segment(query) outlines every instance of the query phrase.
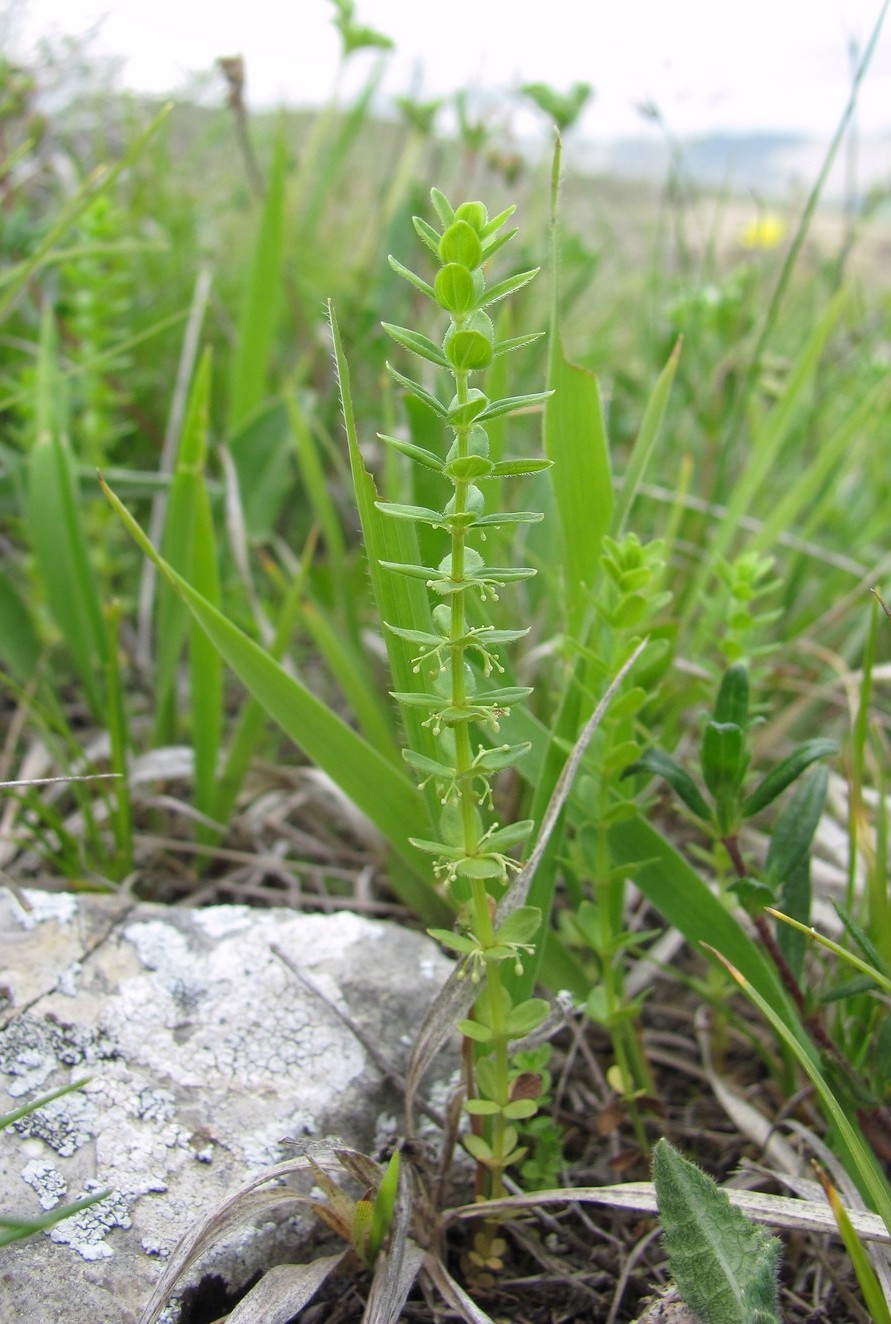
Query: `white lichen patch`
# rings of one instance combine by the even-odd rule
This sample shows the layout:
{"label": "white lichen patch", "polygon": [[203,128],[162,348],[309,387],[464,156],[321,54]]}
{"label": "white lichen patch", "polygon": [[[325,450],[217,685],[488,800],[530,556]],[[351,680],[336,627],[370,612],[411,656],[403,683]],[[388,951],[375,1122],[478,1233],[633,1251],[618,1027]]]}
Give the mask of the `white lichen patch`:
{"label": "white lichen patch", "polygon": [[[114,1252],[105,1239],[114,1228],[128,1229],[131,1225],[129,1202],[120,1192],[112,1191],[109,1195],[76,1214],[60,1222],[48,1231],[48,1235],[53,1242],[69,1246],[88,1262],[110,1258]],[[101,1188],[98,1182],[92,1181],[85,1184],[85,1189],[75,1198],[81,1198],[95,1193]]]}
{"label": "white lichen patch", "polygon": [[197,929],[212,939],[228,937],[247,928],[257,918],[257,911],[242,905],[212,906],[193,912],[193,921]]}
{"label": "white lichen patch", "polygon": [[61,925],[67,924],[76,916],[78,908],[77,897],[70,893],[55,893],[26,889],[23,894],[27,906],[16,905],[13,911],[21,928],[29,931],[50,920],[54,920]]}
{"label": "white lichen patch", "polygon": [[24,1137],[40,1139],[61,1157],[69,1157],[96,1135],[97,1117],[95,1103],[80,1090],[54,1100],[14,1122],[11,1129]]}
{"label": "white lichen patch", "polygon": [[78,990],[78,980],[83,967],[81,961],[76,961],[62,971],[57,982],[56,990],[65,996],[76,997]]}
{"label": "white lichen patch", "polygon": [[153,920],[126,925],[124,936],[136,949],[142,965],[148,970],[164,972],[172,976],[189,968],[191,961],[189,944],[184,934],[171,923],[163,920]]}
{"label": "white lichen patch", "polygon": [[[203,912],[173,911],[93,897],[48,902],[36,912],[61,923],[39,923],[27,934],[0,890],[0,985],[10,990],[7,1026],[0,1031],[0,1096],[30,1097],[88,1075],[84,1089],[61,1097],[16,1131],[0,1132],[0,1182],[26,1217],[85,1192],[110,1191],[100,1202],[28,1243],[27,1286],[16,1273],[0,1291],[0,1318],[58,1318],[58,1283],[70,1283],[77,1324],[108,1320],[122,1301],[135,1319],[175,1243],[258,1169],[295,1155],[294,1144],[339,1130],[351,1146],[369,1143],[382,1102],[380,1071],[369,1060],[362,1040],[375,1042],[399,1066],[437,978],[449,969],[426,938],[354,915],[313,916],[222,907]],[[290,1224],[280,1229],[250,1230],[220,1247],[219,1271],[227,1282],[242,1283],[268,1261],[272,1237],[294,1235]],[[271,951],[274,945],[310,979],[302,981]],[[85,1275],[79,1259],[97,1261],[100,1268]],[[335,1007],[358,1025],[353,1033]]]}
{"label": "white lichen patch", "polygon": [[49,1161],[35,1159],[26,1164],[21,1173],[22,1180],[34,1190],[37,1196],[42,1210],[47,1212],[54,1208],[66,1194],[68,1184],[61,1172]]}
{"label": "white lichen patch", "polygon": [[117,1055],[117,1046],[102,1029],[77,1026],[30,1013],[16,1017],[0,1034],[0,1070],[13,1078],[7,1085],[7,1091],[14,1099],[41,1090],[58,1067],[77,1067],[111,1060]]}

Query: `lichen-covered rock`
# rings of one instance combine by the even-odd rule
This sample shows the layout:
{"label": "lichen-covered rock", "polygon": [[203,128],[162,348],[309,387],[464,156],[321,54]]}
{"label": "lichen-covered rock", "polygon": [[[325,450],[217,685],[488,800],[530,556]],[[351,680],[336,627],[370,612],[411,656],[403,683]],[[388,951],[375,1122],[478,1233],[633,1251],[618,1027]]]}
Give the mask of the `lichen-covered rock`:
{"label": "lichen-covered rock", "polygon": [[[88,1084],[0,1132],[0,1211],[31,1217],[101,1188],[110,1192],[102,1201],[45,1233],[0,1250],[0,1319],[66,1320],[66,1324],[134,1324],[170,1250],[193,1221],[258,1170],[292,1155],[282,1139],[342,1134],[355,1147],[371,1143],[379,1113],[395,1104],[361,1040],[333,1010],[338,1006],[396,1068],[403,1067],[413,1032],[449,966],[425,936],[346,912],[325,916],[234,907],[172,909],[105,898],[27,892],[25,910],[13,894],[0,890],[0,1113],[67,1082],[90,1076]],[[287,1254],[296,1232],[293,1222],[242,1235],[211,1266],[227,1291]],[[312,980],[308,988],[272,951],[274,945]]]}

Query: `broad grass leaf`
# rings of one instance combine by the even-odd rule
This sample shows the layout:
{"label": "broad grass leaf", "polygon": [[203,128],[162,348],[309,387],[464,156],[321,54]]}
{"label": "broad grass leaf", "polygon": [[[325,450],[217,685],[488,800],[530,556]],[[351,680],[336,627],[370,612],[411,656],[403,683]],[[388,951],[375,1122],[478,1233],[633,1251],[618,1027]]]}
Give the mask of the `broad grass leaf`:
{"label": "broad grass leaf", "polygon": [[251,264],[246,277],[235,357],[232,368],[228,423],[229,440],[262,405],[266,396],[269,366],[280,306],[284,225],[286,142],[283,122],[278,131]]}
{"label": "broad grass leaf", "polygon": [[96,573],[92,565],[81,510],[81,497],[73,458],[66,435],[67,417],[64,393],[58,372],[56,332],[49,309],[42,321],[36,381],[36,437],[28,457],[27,519],[31,542],[52,615],[62,635],[95,716],[102,717],[104,704],[103,687],[99,679],[104,673],[107,660],[107,636]]}
{"label": "broad grass leaf", "polygon": [[290,676],[271,655],[239,629],[170,567],[155,550],[130,514],[105,484],[106,496],[142,550],[154,560],[234,672],[277,724],[340,788],[375,825],[394,850],[413,868],[411,874],[398,874],[402,898],[422,918],[430,923],[449,915],[448,908],[422,879],[428,877],[428,867],[408,839],[426,817],[419,792],[393,763],[384,758],[294,677]]}
{"label": "broad grass leaf", "polygon": [[[388,624],[429,633],[433,631],[429,597],[425,584],[429,573],[423,570],[419,577],[389,572],[388,565],[418,566],[418,546],[414,526],[401,520],[389,519],[377,508],[378,493],[373,479],[366,467],[359,447],[353,411],[348,366],[334,309],[328,305],[356,501],[361,524],[372,590],[379,619]],[[419,680],[413,668],[414,651],[407,641],[385,629],[384,636],[395,691],[405,693],[418,692]],[[431,759],[437,756],[436,742],[423,723],[422,710],[406,706],[401,710],[409,748]],[[435,790],[431,787],[426,795],[431,824],[435,820]],[[423,824],[415,822],[414,835]]]}
{"label": "broad grass leaf", "polygon": [[611,527],[614,503],[608,443],[598,384],[593,373],[567,362],[558,325],[552,331],[548,385],[553,392],[545,404],[543,437],[545,454],[553,465],[549,475],[561,524],[563,548],[563,571],[568,631],[579,637],[600,563],[602,537]]}

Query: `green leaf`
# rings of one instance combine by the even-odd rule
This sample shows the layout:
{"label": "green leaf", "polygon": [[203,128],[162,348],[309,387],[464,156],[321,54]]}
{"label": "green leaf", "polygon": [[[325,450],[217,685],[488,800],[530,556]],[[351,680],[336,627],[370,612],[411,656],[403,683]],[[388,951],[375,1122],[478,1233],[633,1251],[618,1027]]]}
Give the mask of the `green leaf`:
{"label": "green leaf", "polygon": [[686,1160],[662,1137],[653,1150],[653,1178],[670,1268],[684,1302],[706,1324],[780,1324],[777,1295],[777,1279],[781,1243],[735,1208],[711,1178]]}
{"label": "green leaf", "polygon": [[286,141],[283,119],[277,133],[273,157],[250,269],[246,274],[241,317],[239,323],[234,362],[231,374],[231,395],[229,405],[229,433],[237,431],[264,402],[281,297],[284,225],[286,160]]}
{"label": "green leaf", "polygon": [[622,777],[644,773],[659,776],[666,780],[692,812],[706,823],[711,820],[711,812],[699,789],[690,774],[668,754],[659,749],[652,749],[647,751],[636,761],[624,769]]}
{"label": "green leaf", "polygon": [[767,774],[756,790],[743,801],[741,809],[743,817],[751,817],[758,813],[775,799],[813,763],[819,759],[837,754],[839,745],[831,739],[817,737],[804,742],[790,755]]}
{"label": "green leaf", "polygon": [[731,799],[740,786],[747,762],[743,730],[735,723],[710,720],[706,724],[703,735],[701,756],[703,779],[717,802],[721,797]]}
{"label": "green leaf", "polygon": [[[481,307],[486,307],[504,298],[530,282],[538,273],[541,268],[534,268],[503,280],[490,287],[486,292],[480,304]],[[506,236],[502,242],[507,242],[510,236]],[[487,252],[487,256],[491,255],[491,248]]]}
{"label": "green leaf", "polygon": [[546,1000],[539,998],[531,998],[521,1002],[509,1010],[506,1020],[506,1032],[512,1038],[521,1038],[530,1033],[542,1023],[548,1014],[549,1006]]}
{"label": "green leaf", "polygon": [[382,1247],[392,1222],[398,1192],[400,1164],[400,1152],[397,1148],[391,1156],[375,1194],[369,1240],[370,1261],[373,1263]]}
{"label": "green leaf", "polygon": [[[354,489],[378,620],[432,633],[432,621],[428,595],[419,579],[426,581],[431,573],[417,567],[408,568],[409,563],[419,557],[415,530],[408,522],[384,519],[376,508],[377,492],[373,478],[366,469],[360,448],[354,419],[348,367],[333,306],[329,305],[330,322]],[[407,641],[399,639],[392,631],[385,631],[385,640],[394,688],[407,692],[418,688],[418,679],[413,670],[412,651]],[[404,709],[402,716],[409,747],[430,757],[436,756],[435,742],[418,714]],[[427,797],[428,823],[436,795],[432,789]],[[402,568],[400,576],[387,573],[387,567]],[[415,822],[415,830],[425,825],[423,818]]]}
{"label": "green leaf", "polygon": [[378,510],[391,517],[410,521],[427,523],[435,527],[439,527],[446,523],[448,518],[439,512],[425,507],[407,505],[399,503],[376,501],[375,505]]}
{"label": "green leaf", "polygon": [[443,227],[451,225],[455,217],[455,213],[444,193],[440,190],[434,187],[430,192],[431,200]]}
{"label": "green leaf", "polygon": [[107,661],[107,634],[81,511],[81,500],[74,464],[66,434],[67,416],[64,393],[58,369],[56,332],[48,304],[42,319],[36,378],[36,436],[28,457],[27,515],[30,538],[52,615],[61,632],[94,715],[101,716],[104,702],[100,679],[104,674]]}
{"label": "green leaf", "polygon": [[527,1098],[521,1098],[510,1102],[502,1109],[504,1117],[508,1120],[526,1120],[534,1116],[539,1110],[537,1100]]}
{"label": "green leaf", "polygon": [[439,417],[445,419],[447,411],[444,405],[434,396],[418,383],[400,373],[388,362],[386,366],[389,373],[401,386],[416,398],[422,401]]}
{"label": "green leaf", "polygon": [[521,820],[486,835],[483,845],[485,848],[501,852],[521,843],[527,839],[535,826],[534,820]]}
{"label": "green leaf", "polygon": [[467,1099],[464,1104],[464,1109],[468,1114],[478,1116],[493,1116],[502,1112],[502,1107],[491,1099],[481,1098]]}
{"label": "green leaf", "polygon": [[891,1324],[891,1312],[882,1287],[871,1264],[865,1247],[853,1225],[850,1217],[835,1188],[824,1173],[818,1169],[818,1173],[833,1212],[845,1248],[850,1258],[867,1307],[872,1324]]}
{"label": "green leaf", "polygon": [[722,679],[716,700],[713,717],[716,723],[735,724],[744,732],[748,724],[749,688],[748,668],[742,663],[738,663],[727,669]]}
{"label": "green leaf", "polygon": [[551,481],[561,525],[563,553],[562,568],[567,604],[567,630],[575,637],[579,637],[600,563],[602,538],[612,523],[614,503],[609,450],[598,383],[594,374],[567,361],[558,327],[552,331],[548,384],[553,393],[547,401],[544,422],[544,450],[552,464]]}
{"label": "green leaf", "polygon": [[491,402],[478,416],[480,421],[495,418],[540,404],[547,400],[552,392],[544,391],[513,397],[509,397]]}
{"label": "green leaf", "polygon": [[420,277],[397,261],[391,254],[388,259],[390,267],[410,283],[421,292],[430,298],[435,299],[434,287]]}
{"label": "green leaf", "polygon": [[490,1162],[493,1156],[492,1148],[482,1137],[472,1132],[466,1132],[462,1137],[463,1144],[474,1159],[481,1163],[486,1164]]}
{"label": "green leaf", "polygon": [[[223,727],[223,669],[220,653],[194,616],[191,621],[189,637],[190,703],[195,770],[195,794],[197,808],[209,816],[214,814],[217,783],[217,771]],[[212,608],[221,607],[218,551],[209,497],[204,476],[204,465],[207,449],[210,367],[210,349],[200,365],[196,388],[201,394],[198,404],[199,415],[191,455],[184,448],[180,464],[192,466],[188,479],[192,490],[191,514],[188,530],[188,568],[175,567]],[[198,838],[214,839],[215,834],[200,824]]]}
{"label": "green leaf", "polygon": [[506,477],[534,475],[545,471],[552,467],[553,461],[549,459],[511,459],[496,462],[492,470],[492,476],[497,478]]}
{"label": "green leaf", "polygon": [[518,906],[499,926],[495,935],[496,940],[500,945],[523,944],[532,941],[541,926],[542,920],[541,912],[537,907],[527,906]]}
{"label": "green leaf", "polygon": [[626,467],[613,514],[612,533],[617,539],[624,530],[635,497],[645,477],[651,456],[660,433],[680,355],[681,345],[678,341],[658,379],[647,404],[641,426]]}
{"label": "green leaf", "polygon": [[259,541],[272,540],[278,521],[294,485],[294,464],[289,407],[280,400],[274,399],[262,405],[228,437],[228,447],[238,478],[238,491],[244,514],[244,520],[249,536]]}
{"label": "green leaf", "polygon": [[455,1024],[458,1032],[475,1042],[486,1044],[491,1043],[494,1037],[492,1030],[477,1021],[469,1019],[462,1019]]}
{"label": "green leaf", "polygon": [[739,923],[680,854],[654,827],[638,814],[635,818],[613,825],[608,832],[611,857],[616,865],[625,865],[628,874],[668,924],[677,928],[693,949],[706,942],[720,950],[777,1009],[784,1022],[795,1034],[805,1037],[797,1014],[781,984],[775,969]]}
{"label": "green leaf", "polygon": [[764,996],[727,957],[725,953],[708,943],[703,943],[730,972],[772,1027],[781,1040],[788,1046],[815,1087],[827,1119],[831,1120],[837,1134],[836,1146],[839,1156],[855,1175],[862,1190],[891,1233],[891,1189],[874,1152],[866,1143],[860,1131],[851,1121],[847,1110],[833,1092],[824,1074],[818,1057],[809,1039],[794,1032],[785,1018],[778,1012],[776,1002]]}
{"label": "green leaf", "polygon": [[[774,825],[765,864],[764,879],[776,896],[776,904],[787,914],[805,924],[810,922],[811,899],[810,854],[813,837],[824,808],[830,770],[824,764],[812,768],[799,784]],[[778,935],[780,947],[795,972],[800,975],[807,941],[801,933],[782,925]]]}
{"label": "green leaf", "polygon": [[299,746],[377,826],[396,852],[411,866],[412,874],[392,878],[416,913],[429,921],[444,918],[448,910],[429,885],[418,880],[428,875],[424,862],[409,842],[409,837],[426,818],[423,803],[411,781],[308,690],[174,571],[152,547],[143,531],[107,485],[103,484],[105,495],[136,542],[180,594],[225,661],[286,734]]}
{"label": "green leaf", "polygon": [[388,323],[382,321],[381,326],[391,337],[396,342],[413,353],[445,369],[449,368],[449,361],[440,347],[427,337],[419,333],[403,327]]}
{"label": "green leaf", "polygon": [[572,126],[593,94],[593,88],[589,82],[575,82],[569,92],[561,93],[544,82],[535,82],[521,86],[521,92],[532,100],[542,111],[553,119],[557,129],[562,134]]}
{"label": "green leaf", "polygon": [[37,668],[41,650],[40,643],[31,617],[21,595],[8,577],[0,572],[0,662],[21,682],[33,676]]}
{"label": "green leaf", "polygon": [[529,345],[541,339],[546,333],[542,331],[522,335],[506,339],[497,343],[494,350],[495,356],[498,357]]}
{"label": "green leaf", "polygon": [[442,459],[433,452],[402,439],[378,433],[378,438],[409,458],[422,465],[438,472],[442,472],[444,467]]}

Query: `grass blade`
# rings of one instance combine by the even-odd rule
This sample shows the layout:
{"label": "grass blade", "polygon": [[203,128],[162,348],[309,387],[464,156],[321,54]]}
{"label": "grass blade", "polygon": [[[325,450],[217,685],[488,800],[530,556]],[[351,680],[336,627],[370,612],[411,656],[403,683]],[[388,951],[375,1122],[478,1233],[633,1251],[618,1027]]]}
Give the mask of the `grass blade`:
{"label": "grass blade", "polygon": [[98,678],[104,674],[107,661],[107,635],[81,513],[77,479],[65,429],[64,395],[58,375],[56,337],[51,315],[47,311],[42,324],[37,373],[36,423],[38,431],[28,461],[28,522],[33,547],[52,615],[62,634],[95,715],[102,716],[103,707],[102,687]]}
{"label": "grass blade", "polygon": [[252,262],[245,286],[244,301],[239,327],[236,353],[232,371],[232,390],[229,405],[229,435],[239,430],[264,401],[270,356],[279,312],[284,225],[286,148],[283,127],[280,126],[275,145],[273,159]]}
{"label": "grass blade", "polygon": [[838,1134],[838,1145],[862,1191],[891,1233],[891,1191],[874,1155],[850,1121],[847,1113],[830,1088],[812,1048],[796,1035],[774,1007],[725,955],[710,944],[703,942],[703,946],[721,962],[771,1025],[780,1040],[787,1045],[814,1086],[820,1098],[827,1117],[831,1120]]}
{"label": "grass blade", "polygon": [[[348,367],[333,306],[329,304],[329,315],[354,487],[372,587],[379,620],[405,628],[429,632],[432,628],[429,598],[423,582],[404,575],[389,573],[381,563],[418,564],[419,556],[414,527],[405,521],[387,518],[377,508],[378,493],[373,479],[367,470],[359,447],[353,411]],[[406,693],[418,690],[418,679],[413,670],[411,644],[386,630],[385,639],[395,691]],[[436,752],[434,738],[423,724],[423,711],[403,705],[402,714],[409,748],[433,758]]]}
{"label": "grass blade", "polygon": [[622,534],[636,494],[645,476],[649,461],[659,436],[681,351],[681,342],[678,341],[658,379],[647,403],[639,432],[630,456],[614,511],[612,533],[618,539]]}
{"label": "grass blade", "polygon": [[191,586],[156,552],[137,523],[104,482],[104,493],[136,542],[154,561],[242,683],[284,731],[332,779],[380,831],[391,846],[413,869],[410,875],[398,874],[402,899],[427,923],[444,922],[452,914],[425,880],[430,875],[427,859],[408,842],[425,818],[422,799],[411,782],[261,648]]}

